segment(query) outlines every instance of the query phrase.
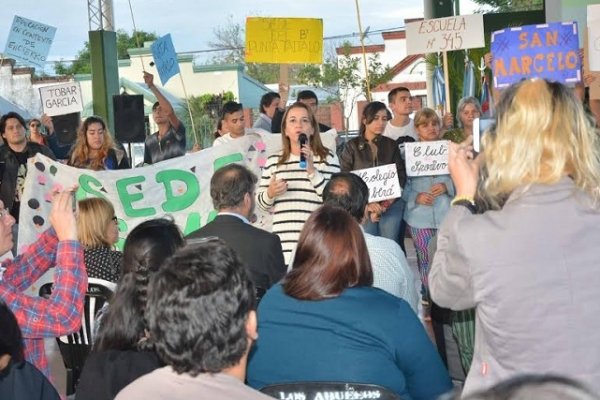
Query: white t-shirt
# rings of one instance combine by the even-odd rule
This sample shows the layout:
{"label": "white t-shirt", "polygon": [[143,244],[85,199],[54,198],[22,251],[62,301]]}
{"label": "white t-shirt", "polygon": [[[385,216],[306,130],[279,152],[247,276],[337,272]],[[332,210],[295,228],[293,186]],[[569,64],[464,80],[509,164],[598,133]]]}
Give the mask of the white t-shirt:
{"label": "white t-shirt", "polygon": [[400,127],[392,125],[391,121],[387,123],[384,131],[383,135],[392,139],[395,140],[403,136],[408,136],[412,137],[416,142],[418,139],[418,135],[412,119],[410,119],[408,124]]}

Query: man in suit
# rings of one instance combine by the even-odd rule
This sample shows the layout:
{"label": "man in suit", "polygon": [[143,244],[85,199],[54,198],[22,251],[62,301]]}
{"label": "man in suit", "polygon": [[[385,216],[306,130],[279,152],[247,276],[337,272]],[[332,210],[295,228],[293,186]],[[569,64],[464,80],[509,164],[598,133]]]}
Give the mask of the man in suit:
{"label": "man in suit", "polygon": [[211,222],[188,236],[190,238],[219,237],[232,247],[248,268],[252,279],[257,289],[258,297],[285,275],[286,271],[280,239],[277,235],[265,231],[251,225],[248,220],[253,213],[255,204],[255,189],[258,178],[249,170],[240,164],[229,164],[216,171],[211,179],[210,189],[214,207],[219,211],[218,216]]}

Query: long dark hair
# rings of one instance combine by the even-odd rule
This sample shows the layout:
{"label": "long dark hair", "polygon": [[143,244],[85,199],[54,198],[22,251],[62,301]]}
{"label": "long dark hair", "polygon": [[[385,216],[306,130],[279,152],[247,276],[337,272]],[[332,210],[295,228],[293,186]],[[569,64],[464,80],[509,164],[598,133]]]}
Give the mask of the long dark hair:
{"label": "long dark hair", "polygon": [[372,286],[373,280],[373,274],[370,260],[363,233],[358,224],[349,213],[336,207],[324,205],[312,213],[306,222],[300,236],[292,270],[284,279],[283,286],[285,293],[292,297],[303,300],[318,300],[335,297],[342,293],[346,288],[364,286]]}
{"label": "long dark hair", "polygon": [[143,340],[147,327],[145,316],[147,297],[147,289],[150,276],[158,270],[162,263],[184,244],[184,239],[179,229],[171,219],[154,219],[142,223],[132,230],[126,239],[124,247],[122,275],[107,313],[102,320],[97,339],[94,346],[94,351],[117,350],[144,350],[152,347],[151,342]]}
{"label": "long dark hair", "polygon": [[385,110],[389,120],[392,117],[390,112],[384,103],[377,101],[373,101],[368,104],[363,110],[362,114],[361,123],[359,129],[359,136],[365,137],[366,127],[369,124],[374,120],[377,113],[382,110]]}
{"label": "long dark hair", "polygon": [[24,346],[21,331],[18,325],[16,318],[12,312],[4,302],[0,299],[0,356],[2,355],[9,354],[13,362],[20,362],[24,360]]}

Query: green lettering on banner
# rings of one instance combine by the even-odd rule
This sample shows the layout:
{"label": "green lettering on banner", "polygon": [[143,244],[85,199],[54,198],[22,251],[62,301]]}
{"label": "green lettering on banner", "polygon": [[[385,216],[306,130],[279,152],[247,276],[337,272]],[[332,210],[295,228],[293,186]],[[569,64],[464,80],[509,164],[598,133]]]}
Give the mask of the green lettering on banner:
{"label": "green lettering on banner", "polygon": [[[196,175],[190,172],[181,170],[164,170],[156,174],[156,181],[163,184],[165,188],[166,200],[162,205],[163,212],[174,212],[186,209],[191,206],[200,194],[200,187]],[[177,196],[173,195],[173,189],[171,183],[174,181],[180,181],[185,183],[187,188],[185,192]]]}
{"label": "green lettering on banner", "polygon": [[102,193],[95,189],[90,186],[90,183],[94,185],[98,188],[102,188],[102,184],[99,180],[92,176],[84,174],[79,176],[79,188],[77,191],[76,196],[77,200],[85,199],[87,197],[84,193],[88,193],[94,196],[99,197],[105,199],[106,197]]}
{"label": "green lettering on banner", "polygon": [[225,156],[215,159],[215,160],[213,164],[213,170],[216,171],[225,165],[238,162],[243,161],[243,157],[241,153],[236,153],[229,155]]}
{"label": "green lettering on banner", "polygon": [[216,217],[218,213],[216,210],[212,210],[209,214],[207,220],[207,224],[213,221]]}
{"label": "green lettering on banner", "polygon": [[186,236],[191,233],[197,230],[201,227],[201,218],[199,213],[197,212],[193,212],[188,215],[188,216],[186,220],[186,224],[183,232],[184,236]]}
{"label": "green lettering on banner", "polygon": [[116,181],[116,186],[117,192],[125,213],[129,217],[145,217],[155,215],[156,213],[155,209],[150,207],[149,208],[133,209],[132,203],[140,200],[144,197],[142,193],[129,193],[127,189],[128,186],[144,182],[146,177],[142,176],[135,176],[122,179]]}

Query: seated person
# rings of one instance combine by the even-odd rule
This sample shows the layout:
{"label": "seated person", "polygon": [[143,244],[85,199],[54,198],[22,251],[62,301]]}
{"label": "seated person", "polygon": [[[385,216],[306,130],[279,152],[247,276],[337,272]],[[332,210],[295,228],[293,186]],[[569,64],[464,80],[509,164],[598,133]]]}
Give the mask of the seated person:
{"label": "seated person", "polygon": [[115,213],[114,208],[110,202],[101,198],[88,198],[78,202],[78,217],[77,222],[79,239],[84,248],[84,259],[88,277],[101,279],[116,283],[119,279],[123,255],[120,251],[112,250],[118,239],[118,221]]}
{"label": "seated person", "polygon": [[2,399],[28,399],[51,400],[59,400],[60,398],[57,392],[45,376],[31,364],[24,360],[22,335],[14,315],[2,300],[0,300],[0,391]]}
{"label": "seated person", "polygon": [[273,399],[244,385],[248,352],[257,335],[254,289],[246,269],[232,249],[219,239],[196,239],[190,241],[166,262],[151,280],[147,312],[150,336],[160,357],[168,365],[138,379],[120,392],[115,399],[157,399],[186,400],[190,399],[249,400],[264,400]]}
{"label": "seated person", "polygon": [[[55,194],[49,218],[52,227],[44,232],[38,239],[14,259],[1,264],[0,271],[0,300],[4,301],[15,315],[23,335],[25,350],[25,358],[49,378],[49,370],[44,347],[44,338],[51,338],[69,334],[80,329],[84,303],[84,298],[87,287],[87,276],[84,264],[82,247],[77,240],[77,231],[71,192]],[[0,203],[0,255],[8,252],[13,246],[11,229],[15,220]],[[47,298],[28,296],[23,292],[54,266],[54,286],[51,295]]]}
{"label": "seated person", "polygon": [[154,350],[153,342],[148,339],[148,330],[145,316],[148,293],[148,282],[164,261],[183,245],[183,238],[180,231],[173,221],[166,219],[156,219],[143,222],[131,231],[125,242],[123,256],[123,273],[109,307],[102,316],[98,333],[92,352],[86,360],[76,391],[76,399],[93,400],[112,400],[121,389],[139,377],[162,366]]}
{"label": "seated person", "polygon": [[373,287],[373,273],[364,237],[359,225],[348,212],[326,205],[312,212],[301,233],[292,269],[283,280],[268,291],[262,300],[259,309],[259,339],[249,361],[247,380],[250,385],[257,388],[280,383],[302,381],[336,381],[375,384],[388,388],[404,399],[434,399],[453,388],[448,373],[416,314],[405,301]]}

